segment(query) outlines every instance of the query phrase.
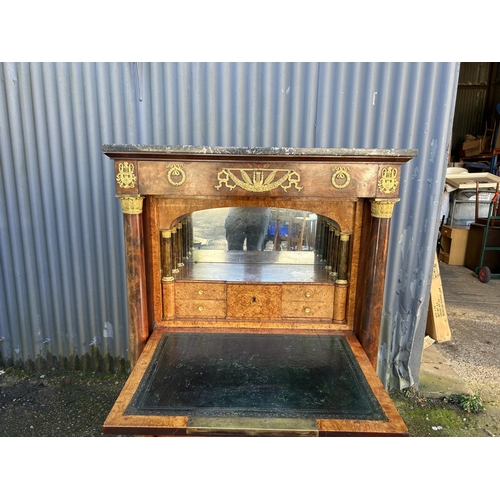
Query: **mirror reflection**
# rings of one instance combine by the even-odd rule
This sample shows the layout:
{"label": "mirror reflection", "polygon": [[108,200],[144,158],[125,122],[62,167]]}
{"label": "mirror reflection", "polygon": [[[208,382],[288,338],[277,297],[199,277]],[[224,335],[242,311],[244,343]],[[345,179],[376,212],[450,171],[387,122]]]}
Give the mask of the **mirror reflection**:
{"label": "mirror reflection", "polygon": [[229,252],[291,251],[298,252],[313,252],[315,244],[317,219],[316,214],[305,211],[264,207],[234,207],[203,210],[192,213],[193,241],[196,250],[217,250]]}

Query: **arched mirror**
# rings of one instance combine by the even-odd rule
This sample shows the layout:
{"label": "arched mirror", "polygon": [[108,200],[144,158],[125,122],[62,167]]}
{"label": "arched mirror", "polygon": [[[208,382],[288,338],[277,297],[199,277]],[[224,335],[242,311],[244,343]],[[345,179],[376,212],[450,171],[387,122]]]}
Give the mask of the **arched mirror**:
{"label": "arched mirror", "polygon": [[[270,252],[308,252],[312,254],[316,246],[317,214],[297,210],[252,206],[243,207],[229,207],[197,211],[191,214],[191,218],[193,230],[193,245],[195,249],[204,250],[222,256],[222,252],[255,252],[259,251]],[[311,257],[304,255],[304,262],[309,262]]]}
{"label": "arched mirror", "polygon": [[[171,279],[216,280],[259,282],[289,281],[322,282],[339,279],[346,279],[350,243],[348,235],[342,235],[338,224],[330,219],[312,212],[275,207],[241,206],[218,208],[196,211],[184,216],[178,226],[180,231],[173,234],[172,248],[176,249],[172,259],[167,258],[172,252],[165,246],[163,271],[170,272],[168,263],[172,262]],[[169,274],[163,275],[169,280]]]}
{"label": "arched mirror", "polygon": [[224,263],[233,262],[252,264],[322,265],[330,269],[333,264],[328,265],[329,247],[333,248],[335,230],[338,236],[341,230],[334,221],[311,212],[274,207],[242,206],[212,209],[193,212],[190,217],[192,227],[194,258],[196,262]]}

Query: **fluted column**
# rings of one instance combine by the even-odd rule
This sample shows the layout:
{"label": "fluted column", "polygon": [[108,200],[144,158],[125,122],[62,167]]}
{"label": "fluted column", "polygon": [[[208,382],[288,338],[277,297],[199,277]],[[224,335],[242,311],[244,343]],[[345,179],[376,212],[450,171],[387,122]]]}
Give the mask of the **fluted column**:
{"label": "fluted column", "polygon": [[386,270],[386,263],[390,223],[394,205],[400,199],[373,199],[371,203],[371,213],[372,217],[368,245],[368,253],[364,273],[366,277],[365,285],[361,328],[358,337],[372,365],[376,370],[379,344]]}
{"label": "fluted column", "polygon": [[125,251],[127,290],[128,312],[129,348],[131,367],[133,367],[142,351],[149,335],[146,281],[142,212],[144,196],[137,196],[117,195],[121,203],[124,221]]}

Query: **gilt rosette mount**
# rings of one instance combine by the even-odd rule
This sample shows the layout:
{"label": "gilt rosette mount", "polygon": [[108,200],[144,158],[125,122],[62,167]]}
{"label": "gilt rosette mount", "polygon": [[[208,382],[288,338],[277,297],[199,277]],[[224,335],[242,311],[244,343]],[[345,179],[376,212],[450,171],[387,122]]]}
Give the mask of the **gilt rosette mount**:
{"label": "gilt rosette mount", "polygon": [[331,180],[333,186],[337,189],[344,189],[350,184],[351,178],[349,171],[351,171],[351,167],[347,166],[341,166],[339,167],[335,167],[331,170],[333,170],[333,174]]}
{"label": "gilt rosette mount", "polygon": [[268,192],[280,187],[286,192],[292,186],[298,191],[303,189],[299,185],[300,179],[300,175],[297,171],[289,169],[248,169],[224,168],[218,173],[217,179],[220,183],[214,187],[218,190],[224,185],[231,190],[237,187],[250,192]]}
{"label": "gilt rosette mount", "polygon": [[169,164],[166,166],[167,170],[167,180],[171,185],[176,187],[180,186],[185,183],[186,179],[186,175],[185,168],[184,164],[180,163],[176,163],[172,164]]}

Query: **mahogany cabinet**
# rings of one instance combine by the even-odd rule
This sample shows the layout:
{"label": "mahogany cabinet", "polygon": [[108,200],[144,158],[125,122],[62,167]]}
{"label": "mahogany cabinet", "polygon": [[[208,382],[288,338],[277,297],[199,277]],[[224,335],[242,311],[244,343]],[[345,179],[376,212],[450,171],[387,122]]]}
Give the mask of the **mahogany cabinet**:
{"label": "mahogany cabinet", "polygon": [[[221,147],[105,145],[102,152],[113,160],[117,194],[124,216],[130,359],[134,369],[102,428],[108,434],[171,435],[407,435],[406,428],[376,374],[390,219],[398,197],[402,165],[418,154],[413,150],[254,148]],[[251,222],[265,216],[265,235],[261,250],[227,250],[225,236],[236,227],[228,224],[232,212],[250,214]],[[254,236],[252,223],[239,214],[238,224],[244,228],[247,242]],[[283,246],[284,239],[297,243]]]}

